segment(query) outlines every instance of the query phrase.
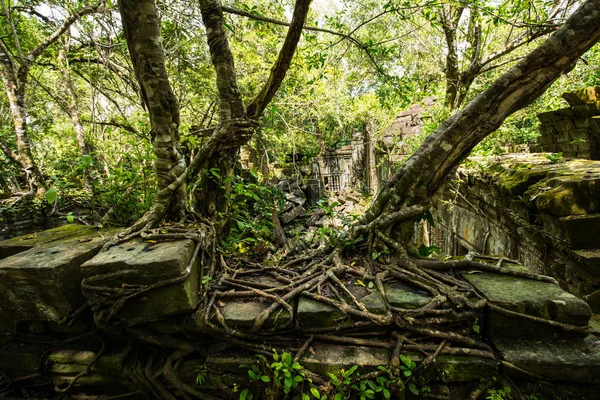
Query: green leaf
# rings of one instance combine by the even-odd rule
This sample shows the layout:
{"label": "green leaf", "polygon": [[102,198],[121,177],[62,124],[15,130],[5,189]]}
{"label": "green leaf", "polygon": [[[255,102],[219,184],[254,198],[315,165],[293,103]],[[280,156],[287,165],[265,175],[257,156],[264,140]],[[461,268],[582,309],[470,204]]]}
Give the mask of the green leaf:
{"label": "green leaf", "polygon": [[391,398],[391,395],[388,389],[384,388],[383,390],[383,394],[385,399],[388,400]]}
{"label": "green leaf", "polygon": [[265,383],[271,382],[271,378],[269,376],[263,375],[259,378],[264,382],[267,382]]}
{"label": "green leaf", "polygon": [[302,393],[302,400],[310,400],[310,396],[308,394],[304,393]]}
{"label": "green leaf", "polygon": [[413,382],[409,382],[407,386],[410,391],[415,395],[419,395],[419,390],[418,388]]}
{"label": "green leaf", "polygon": [[310,387],[310,392],[315,398],[320,399],[320,394],[318,390],[319,389],[317,389],[313,387],[311,389]]}
{"label": "green leaf", "polygon": [[69,223],[73,223],[74,221],[74,215],[73,217],[72,212],[69,212],[66,217],[66,218]]}
{"label": "green leaf", "polygon": [[338,393],[334,396],[334,400],[343,400],[343,398],[342,394]]}
{"label": "green leaf", "polygon": [[50,204],[52,204],[56,201],[57,195],[57,191],[55,187],[51,187],[53,188],[49,188],[45,193],[45,197],[46,201]]}
{"label": "green leaf", "polygon": [[248,390],[247,388],[243,390],[240,394],[239,400],[246,400],[247,397],[249,393],[249,388]]}

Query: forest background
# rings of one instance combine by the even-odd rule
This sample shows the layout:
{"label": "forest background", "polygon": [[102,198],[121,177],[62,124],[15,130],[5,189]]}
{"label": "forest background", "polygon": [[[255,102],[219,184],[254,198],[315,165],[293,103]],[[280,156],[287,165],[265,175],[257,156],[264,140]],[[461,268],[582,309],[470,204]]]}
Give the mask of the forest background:
{"label": "forest background", "polygon": [[[378,137],[389,127],[400,110],[431,95],[438,99],[435,106],[427,110],[423,135],[414,141],[414,148],[452,114],[464,106],[559,27],[579,3],[575,1],[390,1],[314,1],[294,57],[281,87],[263,113],[258,129],[247,146],[256,158],[289,166],[298,156],[308,159],[322,151],[317,137],[322,137],[325,148],[337,148],[350,140],[354,132],[369,129]],[[0,28],[3,88],[5,93],[0,96],[0,190],[3,197],[32,190],[32,180],[41,179],[44,193],[37,201],[52,203],[55,213],[71,222],[74,217],[61,208],[75,202],[90,212],[78,217],[107,224],[129,225],[140,218],[150,207],[156,196],[157,181],[153,169],[154,152],[151,144],[149,114],[140,98],[140,91],[123,32],[116,3],[87,4],[75,1],[3,1]],[[170,83],[181,107],[179,131],[184,156],[189,163],[218,120],[219,96],[199,4],[188,1],[157,2],[165,60]],[[247,101],[259,90],[277,56],[295,5],[290,1],[268,1],[224,2],[224,26],[230,41],[242,98]],[[489,155],[502,153],[509,144],[533,143],[538,134],[536,113],[562,107],[561,91],[600,84],[600,47],[596,45],[582,57],[573,70],[560,78],[542,97],[508,118],[498,130],[475,147],[474,154]],[[16,119],[12,94],[22,94],[21,126]],[[200,188],[201,176],[188,181],[190,197]],[[31,151],[31,160],[24,159],[23,128]]]}

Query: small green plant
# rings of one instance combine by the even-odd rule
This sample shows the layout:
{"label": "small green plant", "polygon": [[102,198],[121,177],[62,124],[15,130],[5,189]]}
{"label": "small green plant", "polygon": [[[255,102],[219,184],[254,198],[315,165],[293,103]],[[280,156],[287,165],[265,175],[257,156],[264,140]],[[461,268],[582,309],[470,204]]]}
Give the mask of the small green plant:
{"label": "small green plant", "polygon": [[481,325],[480,327],[478,318],[476,318],[472,326],[473,331],[477,334],[480,334],[481,330]]}
{"label": "small green plant", "polygon": [[562,158],[563,153],[561,152],[557,152],[559,153],[545,154],[545,156],[549,161],[550,159],[551,164],[555,164],[562,160],[563,156]]}
{"label": "small green plant", "polygon": [[587,142],[587,140],[582,138],[578,138],[573,140],[570,142],[571,145],[576,144],[583,143]]}
{"label": "small green plant", "polygon": [[501,389],[496,389],[492,388],[487,390],[486,395],[486,399],[489,400],[506,400],[511,399],[511,390],[509,387],[505,387]]}
{"label": "small green plant", "polygon": [[410,378],[410,380],[406,383],[406,387],[415,395],[419,395],[420,392],[417,386],[412,380],[414,377],[413,372],[416,367],[416,363],[407,355],[402,355],[402,353],[399,357],[401,362],[400,369],[405,377]]}
{"label": "small green plant", "polygon": [[[283,391],[285,398],[294,391],[299,392],[298,387],[304,383],[305,379],[305,374],[304,369],[298,362],[294,361],[292,355],[287,352],[279,354],[273,349],[273,362],[269,364],[266,357],[262,355],[257,356],[261,363],[250,366],[241,366],[248,369],[248,375],[252,381],[258,381],[263,384],[270,384],[270,391],[274,393],[279,393]],[[240,394],[240,400],[252,400],[252,395],[248,389],[244,389]],[[305,381],[310,382],[310,380]]]}
{"label": "small green plant", "polygon": [[204,365],[203,365],[196,369],[197,374],[196,379],[196,384],[199,385],[204,385],[206,382],[208,375],[206,368]]}
{"label": "small green plant", "polygon": [[333,400],[343,400],[349,397],[350,386],[352,382],[352,377],[357,370],[358,366],[355,365],[348,369],[349,370],[341,369],[336,376],[335,374],[329,372],[328,374],[334,387],[334,395]]}

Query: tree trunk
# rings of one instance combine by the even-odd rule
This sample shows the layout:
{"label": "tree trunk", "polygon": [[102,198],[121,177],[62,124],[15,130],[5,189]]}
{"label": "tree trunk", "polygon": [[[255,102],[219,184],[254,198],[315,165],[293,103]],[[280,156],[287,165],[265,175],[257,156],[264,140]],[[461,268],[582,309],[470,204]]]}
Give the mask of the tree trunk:
{"label": "tree trunk", "polygon": [[[201,191],[197,197],[197,207],[201,213],[214,220],[219,214],[227,211],[227,197],[231,183],[230,177],[237,159],[240,148],[249,141],[257,126],[260,116],[279,88],[287,72],[296,49],[309,8],[311,0],[296,0],[293,17],[285,39],[276,61],[266,82],[259,93],[248,106],[247,110],[243,103],[237,82],[233,56],[230,49],[223,22],[223,12],[219,0],[200,0],[200,7],[212,61],[217,77],[216,83],[220,98],[219,115],[219,125],[221,129],[226,126],[231,130],[218,141],[219,149],[211,154],[204,163],[204,169],[218,168],[218,177],[211,172],[201,178]],[[248,129],[248,124],[256,124],[253,128]]]}
{"label": "tree trunk", "polygon": [[171,191],[166,189],[186,170],[186,164],[180,148],[179,125],[179,103],[173,92],[168,79],[161,42],[159,21],[156,11],[155,2],[151,0],[120,0],[119,5],[124,31],[133,65],[141,90],[142,101],[148,110],[150,115],[152,145],[156,156],[155,167],[158,182],[159,196],[157,196],[154,218],[161,219],[163,213],[170,219],[175,220],[180,218],[185,210],[186,200],[186,187],[185,182],[181,182]]}
{"label": "tree trunk", "polygon": [[[82,156],[89,156],[90,150],[87,140],[84,127],[79,114],[77,94],[73,85],[69,68],[67,56],[70,39],[69,35],[67,35],[64,42],[64,46],[59,51],[57,59],[62,78],[61,84],[66,95],[66,107],[69,113],[76,136],[78,147]],[[89,168],[85,167],[83,173],[83,185],[86,191],[91,194],[93,193],[92,181]]]}
{"label": "tree trunk", "polygon": [[395,173],[373,205],[355,228],[355,234],[376,229],[389,229],[394,226],[399,227],[405,245],[415,217],[419,216],[431,205],[435,195],[448,178],[481,140],[497,129],[507,117],[535,100],[559,77],[573,68],[577,59],[600,40],[600,0],[588,0],[570,17],[564,25],[537,48],[501,77],[463,109],[448,120],[435,132],[428,137],[416,153]]}
{"label": "tree trunk", "polygon": [[34,159],[32,154],[27,123],[27,115],[24,90],[27,74],[19,74],[23,79],[19,81],[7,54],[0,54],[3,58],[0,72],[9,103],[11,117],[15,128],[17,151],[17,159],[26,179],[27,184],[31,192],[35,192],[39,189],[44,189],[44,179]]}

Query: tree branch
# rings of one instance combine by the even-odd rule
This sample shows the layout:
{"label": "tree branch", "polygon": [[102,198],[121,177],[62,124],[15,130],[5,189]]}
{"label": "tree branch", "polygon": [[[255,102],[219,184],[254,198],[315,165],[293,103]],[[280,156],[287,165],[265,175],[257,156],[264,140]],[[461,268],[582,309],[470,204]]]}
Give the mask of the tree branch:
{"label": "tree branch", "polygon": [[220,106],[219,113],[221,123],[234,118],[242,118],[245,114],[245,108],[243,104],[235,73],[234,60],[224,28],[223,21],[223,12],[219,0],[200,0],[200,7],[203,21],[206,28],[207,41],[211,55],[211,59],[215,69],[217,77],[217,87],[220,97]]}
{"label": "tree branch", "polygon": [[45,50],[51,45],[77,21],[83,16],[97,12],[104,4],[104,0],[101,0],[97,5],[89,5],[72,14],[67,18],[63,22],[60,26],[39,45],[27,55],[27,58],[33,61]]}
{"label": "tree branch", "polygon": [[283,45],[279,53],[278,58],[271,70],[270,76],[260,92],[248,106],[247,111],[248,117],[252,119],[258,119],[266,107],[270,102],[281,85],[295,53],[310,6],[311,0],[297,0],[295,6],[291,23]]}

